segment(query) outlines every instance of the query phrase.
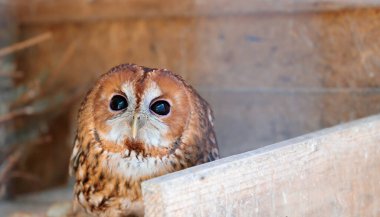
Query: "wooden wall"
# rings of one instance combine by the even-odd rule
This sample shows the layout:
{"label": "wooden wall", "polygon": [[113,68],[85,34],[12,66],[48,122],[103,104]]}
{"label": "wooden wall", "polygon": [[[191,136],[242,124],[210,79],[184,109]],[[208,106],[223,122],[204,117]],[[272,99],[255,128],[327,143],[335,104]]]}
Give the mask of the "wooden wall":
{"label": "wooden wall", "polygon": [[223,156],[239,153],[326,127],[380,112],[380,65],[379,60],[380,38],[380,10],[375,8],[377,1],[333,1],[322,3],[314,0],[296,1],[284,1],[280,4],[258,0],[252,1],[241,0],[237,1],[176,1],[171,0],[157,1],[148,0],[140,1],[72,0],[64,1],[18,0],[13,3],[20,25],[21,39],[51,31],[54,38],[19,55],[20,70],[28,71],[30,77],[41,71],[53,71],[59,65],[59,80],[64,87],[84,87],[83,92],[97,76],[117,64],[129,62],[147,66],[168,68],[180,74],[201,92],[215,110],[217,135]]}

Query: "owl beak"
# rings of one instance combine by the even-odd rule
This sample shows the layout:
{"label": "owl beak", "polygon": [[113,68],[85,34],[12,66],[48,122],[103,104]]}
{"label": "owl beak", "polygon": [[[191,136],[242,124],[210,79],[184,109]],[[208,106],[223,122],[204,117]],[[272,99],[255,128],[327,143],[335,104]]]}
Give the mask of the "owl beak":
{"label": "owl beak", "polygon": [[139,117],[136,115],[134,115],[132,124],[131,129],[132,127],[132,138],[135,139],[136,139],[138,128],[138,123]]}

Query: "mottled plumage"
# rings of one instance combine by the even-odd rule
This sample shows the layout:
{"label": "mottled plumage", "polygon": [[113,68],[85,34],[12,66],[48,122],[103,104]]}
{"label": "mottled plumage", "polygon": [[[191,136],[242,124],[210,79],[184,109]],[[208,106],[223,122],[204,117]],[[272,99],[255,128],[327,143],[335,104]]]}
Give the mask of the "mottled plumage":
{"label": "mottled plumage", "polygon": [[126,216],[130,215],[143,216],[143,204],[141,192],[141,182],[148,179],[214,160],[218,158],[218,149],[214,131],[212,111],[206,101],[198,95],[196,91],[179,76],[165,69],[153,69],[129,64],[125,64],[113,68],[101,77],[85,98],[79,111],[77,135],[71,159],[71,173],[76,179],[74,194],[76,205],[83,208],[89,213],[95,216]]}

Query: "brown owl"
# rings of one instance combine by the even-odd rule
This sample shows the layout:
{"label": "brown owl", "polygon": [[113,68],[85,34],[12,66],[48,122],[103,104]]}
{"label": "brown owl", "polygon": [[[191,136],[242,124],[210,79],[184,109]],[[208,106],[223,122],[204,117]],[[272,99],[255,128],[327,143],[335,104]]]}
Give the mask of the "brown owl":
{"label": "brown owl", "polygon": [[76,179],[74,194],[75,198],[75,203],[94,216],[143,216],[143,204],[140,183],[148,179],[214,160],[218,158],[218,148],[214,131],[212,111],[206,101],[189,85],[179,76],[165,69],[152,69],[130,64],[125,64],[115,67],[101,77],[85,98],[79,111],[77,135],[71,159],[71,173]]}

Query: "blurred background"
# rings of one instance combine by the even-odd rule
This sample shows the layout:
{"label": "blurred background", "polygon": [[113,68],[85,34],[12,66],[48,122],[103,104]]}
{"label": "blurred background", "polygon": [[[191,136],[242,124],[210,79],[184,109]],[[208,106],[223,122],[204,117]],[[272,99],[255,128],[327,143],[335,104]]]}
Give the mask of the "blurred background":
{"label": "blurred background", "polygon": [[44,190],[68,183],[68,163],[75,131],[75,119],[80,101],[97,77],[114,66],[123,63],[133,63],[150,67],[167,68],[181,75],[201,93],[212,105],[216,118],[216,132],[223,157],[248,151],[324,128],[380,112],[380,8],[380,0],[284,0],[280,2],[273,0],[159,0],[0,0],[0,199],[14,199],[19,194]]}

